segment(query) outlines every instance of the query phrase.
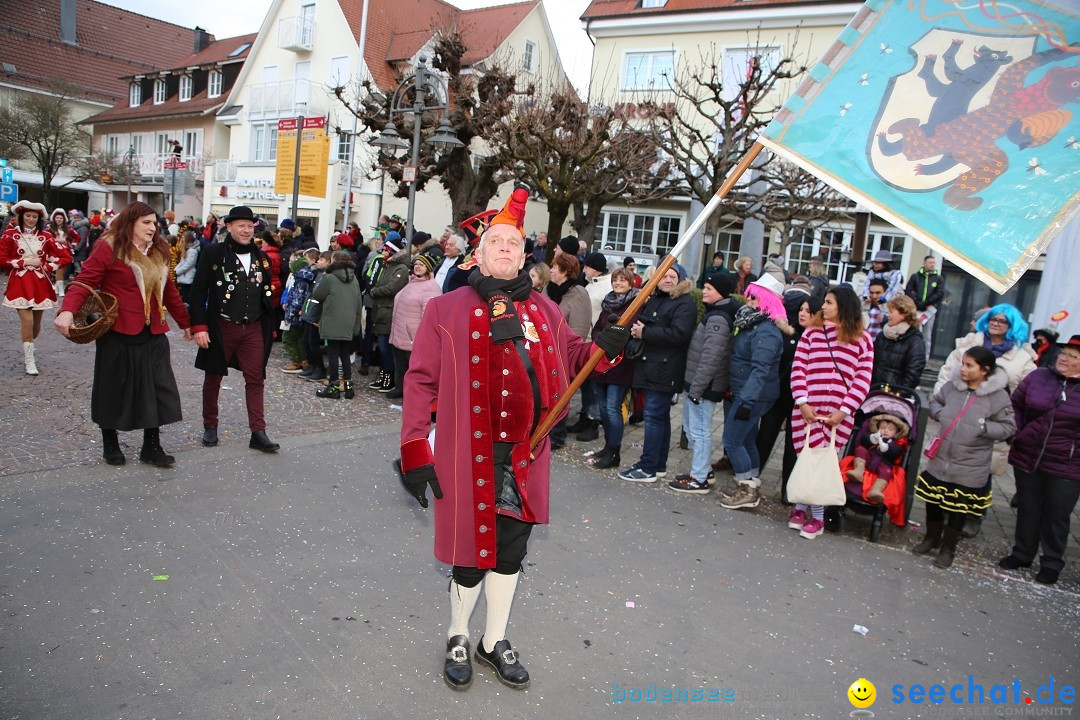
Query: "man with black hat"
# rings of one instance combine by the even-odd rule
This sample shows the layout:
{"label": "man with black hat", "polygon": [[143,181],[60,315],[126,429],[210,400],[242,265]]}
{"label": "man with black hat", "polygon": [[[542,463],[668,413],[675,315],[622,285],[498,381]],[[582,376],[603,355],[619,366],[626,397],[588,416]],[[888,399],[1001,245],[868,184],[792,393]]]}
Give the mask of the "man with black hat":
{"label": "man with black hat", "polygon": [[218,445],[219,394],[222,381],[230,367],[239,369],[244,375],[246,408],[251,435],[248,447],[265,452],[276,452],[280,446],[267,438],[264,414],[264,391],[265,371],[270,352],[275,318],[272,300],[272,273],[269,258],[252,243],[256,219],[250,207],[237,206],[223,219],[227,232],[223,242],[209,246],[202,251],[190,293],[192,330],[199,349],[194,365],[205,372],[202,395],[204,432],[201,443],[205,446]]}
{"label": "man with black hat", "polygon": [[[487,607],[486,629],[475,649],[475,659],[493,669],[501,683],[515,689],[529,688],[530,676],[504,636],[532,526],[548,522],[550,443],[547,437],[530,450],[530,435],[547,409],[551,408],[595,348],[570,331],[557,304],[534,290],[525,266],[523,223],[528,191],[518,187],[503,210],[488,220],[475,254],[478,271],[469,273],[467,286],[429,300],[413,343],[425,351],[414,353],[405,382],[401,437],[401,466],[406,487],[425,508],[429,484],[435,498],[434,538],[436,558],[454,567],[450,587],[450,619],[443,680],[454,690],[465,690],[472,684],[469,632],[469,619],[483,590]],[[629,337],[626,329],[608,325],[593,339],[609,359],[597,367],[602,373],[618,360]],[[433,408],[439,429],[430,442]]]}

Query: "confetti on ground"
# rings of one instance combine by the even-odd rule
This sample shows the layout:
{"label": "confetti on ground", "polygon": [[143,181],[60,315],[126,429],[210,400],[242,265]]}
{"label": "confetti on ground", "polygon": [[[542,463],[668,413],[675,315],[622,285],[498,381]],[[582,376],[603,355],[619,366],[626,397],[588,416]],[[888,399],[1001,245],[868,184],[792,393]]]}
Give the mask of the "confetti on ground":
{"label": "confetti on ground", "polygon": [[166,574],[167,575],[155,575],[153,578],[154,581],[165,581],[169,580],[170,576]]}
{"label": "confetti on ground", "polygon": [[857,633],[865,637],[868,632],[868,628],[857,624],[853,626],[853,632]]}
{"label": "confetti on ground", "polygon": [[626,607],[629,608],[635,608],[635,603],[632,601],[627,601],[626,603]]}

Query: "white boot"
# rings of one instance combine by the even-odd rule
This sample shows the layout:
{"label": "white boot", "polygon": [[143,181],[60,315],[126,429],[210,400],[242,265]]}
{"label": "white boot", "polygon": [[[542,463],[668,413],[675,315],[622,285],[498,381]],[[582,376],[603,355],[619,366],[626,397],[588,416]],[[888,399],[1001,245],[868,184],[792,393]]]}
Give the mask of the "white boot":
{"label": "white boot", "polygon": [[58,298],[63,298],[65,293],[65,286],[64,281],[60,280],[55,281],[55,288]]}
{"label": "white boot", "polygon": [[24,354],[25,370],[26,374],[35,376],[39,374],[35,361],[34,350],[34,342],[23,342]]}
{"label": "white boot", "polygon": [[505,575],[490,571],[485,577],[485,596],[487,608],[486,626],[483,638],[484,651],[492,653],[495,643],[505,639],[505,634],[518,580],[520,574]]}

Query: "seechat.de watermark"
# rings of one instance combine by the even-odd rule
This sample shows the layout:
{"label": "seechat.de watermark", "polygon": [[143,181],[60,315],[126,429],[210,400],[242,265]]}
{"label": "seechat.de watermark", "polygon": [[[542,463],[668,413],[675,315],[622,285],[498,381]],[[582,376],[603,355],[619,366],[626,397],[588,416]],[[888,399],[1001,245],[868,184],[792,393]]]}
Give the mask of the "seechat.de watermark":
{"label": "seechat.de watermark", "polygon": [[735,700],[735,689],[727,687],[711,687],[707,686],[691,687],[659,687],[654,683],[644,687],[630,686],[613,683],[611,695],[613,702],[731,702]]}

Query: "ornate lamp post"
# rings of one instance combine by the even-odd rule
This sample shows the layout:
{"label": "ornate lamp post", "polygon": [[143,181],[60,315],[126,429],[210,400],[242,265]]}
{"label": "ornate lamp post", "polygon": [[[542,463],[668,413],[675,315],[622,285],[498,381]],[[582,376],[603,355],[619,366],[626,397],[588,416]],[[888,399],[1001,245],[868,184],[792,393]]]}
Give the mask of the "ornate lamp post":
{"label": "ornate lamp post", "polygon": [[[423,113],[448,109],[447,89],[440,75],[426,67],[426,58],[422,55],[418,60],[415,73],[402,81],[395,91],[390,103],[388,123],[380,135],[371,140],[371,144],[379,148],[380,152],[393,156],[411,149],[411,159],[403,174],[405,181],[410,183],[407,214],[407,239],[411,240],[414,230],[413,223],[423,117]],[[449,121],[444,117],[429,141],[439,151],[465,146],[455,135]],[[411,145],[403,140],[394,124],[394,114],[413,114],[413,135]],[[412,102],[407,102],[411,94]]]}

